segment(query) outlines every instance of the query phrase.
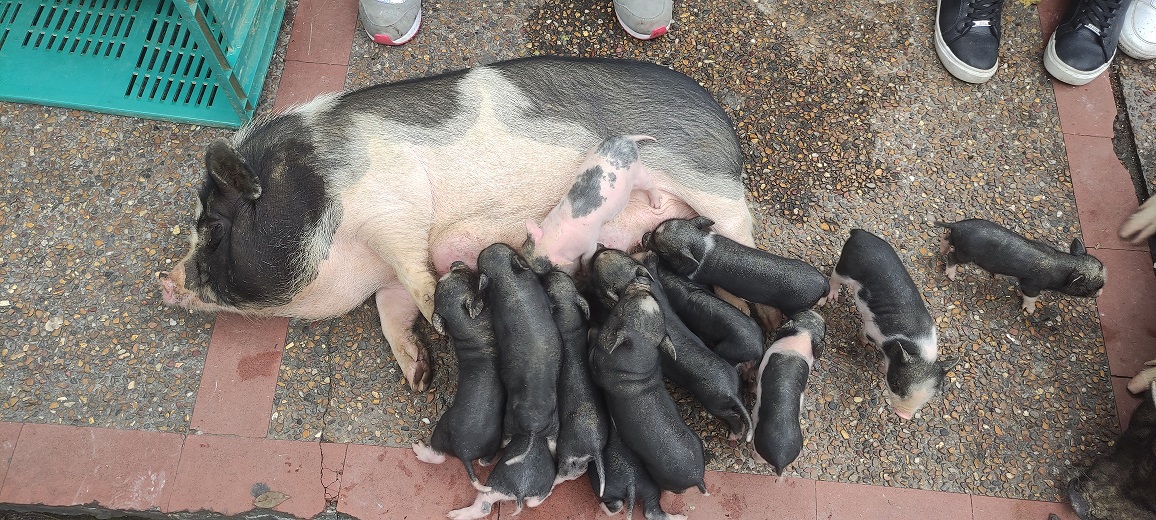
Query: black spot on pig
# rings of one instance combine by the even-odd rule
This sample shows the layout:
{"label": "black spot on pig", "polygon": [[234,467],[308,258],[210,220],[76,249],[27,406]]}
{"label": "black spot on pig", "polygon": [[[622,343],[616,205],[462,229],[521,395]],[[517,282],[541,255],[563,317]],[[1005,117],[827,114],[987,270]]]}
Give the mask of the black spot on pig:
{"label": "black spot on pig", "polygon": [[[637,146],[633,140],[622,136],[616,136],[605,140],[599,145],[596,154],[616,168],[624,168],[639,160]],[[610,181],[614,180],[612,173]]]}
{"label": "black spot on pig", "polygon": [[[337,122],[367,114],[373,114],[408,125],[437,129],[455,117],[471,120],[476,116],[476,110],[462,105],[459,83],[469,68],[426,78],[417,78],[386,84],[371,86],[344,94],[335,112]],[[382,104],[382,95],[387,95],[390,102]]]}
{"label": "black spot on pig", "polygon": [[[253,129],[241,145],[235,148],[228,140],[218,140],[208,147],[205,160],[207,178],[199,194],[203,210],[196,224],[199,238],[193,260],[186,265],[186,288],[211,301],[240,308],[263,307],[288,303],[299,290],[316,276],[315,270],[302,276],[303,267],[298,261],[302,252],[311,249],[313,234],[327,214],[328,191],[320,169],[310,160],[316,153],[300,116],[292,115],[276,119]],[[280,237],[275,241],[259,237]]]}
{"label": "black spot on pig", "polygon": [[567,195],[571,205],[572,217],[576,219],[590,214],[598,209],[607,199],[601,195],[601,186],[604,170],[597,165],[584,171],[573,184]]}
{"label": "black spot on pig", "polygon": [[[499,70],[503,77],[517,87],[527,99],[522,116],[528,119],[571,122],[592,130],[595,135],[650,135],[667,150],[698,150],[702,152],[681,156],[692,165],[691,170],[702,172],[728,172],[733,185],[724,185],[705,176],[680,180],[690,188],[710,191],[724,197],[734,198],[743,197],[741,179],[743,156],[737,153],[738,141],[734,131],[719,131],[720,128],[733,128],[730,118],[713,97],[692,78],[660,65],[613,59],[580,60],[575,58],[541,56],[504,64]],[[584,88],[593,74],[609,84],[628,84],[646,91],[653,104],[641,105],[632,88],[592,90]],[[536,133],[535,138],[574,149],[587,150],[594,146],[594,142],[574,143],[562,135],[553,139],[537,131],[540,125],[526,125],[527,134]],[[586,103],[558,103],[559,93],[564,93],[563,99],[585,99]],[[551,68],[539,68],[537,62],[546,59],[551,60]],[[684,116],[689,113],[701,114],[693,119]],[[655,107],[664,107],[664,113],[656,113]],[[647,85],[662,85],[662,88],[651,88]],[[665,121],[680,121],[678,126]]]}

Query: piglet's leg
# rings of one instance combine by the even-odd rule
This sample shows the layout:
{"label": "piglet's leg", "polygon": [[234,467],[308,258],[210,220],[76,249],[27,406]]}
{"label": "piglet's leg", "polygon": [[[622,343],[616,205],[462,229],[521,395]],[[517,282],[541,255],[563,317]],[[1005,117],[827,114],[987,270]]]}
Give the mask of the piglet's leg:
{"label": "piglet's leg", "polygon": [[467,507],[451,511],[447,513],[447,517],[455,520],[471,520],[483,518],[489,515],[495,503],[505,500],[514,500],[515,497],[506,495],[494,491],[478,493],[474,503]]}
{"label": "piglet's leg", "polygon": [[382,288],[374,295],[379,314],[383,333],[400,368],[411,389],[419,392],[425,390],[431,378],[429,363],[424,347],[419,344],[411,326],[420,314],[419,309],[405,287],[395,283]]}
{"label": "piglet's leg", "polygon": [[440,464],[446,461],[446,455],[428,446],[421,442],[417,442],[412,445],[412,449],[418,459],[423,462],[434,464]]}

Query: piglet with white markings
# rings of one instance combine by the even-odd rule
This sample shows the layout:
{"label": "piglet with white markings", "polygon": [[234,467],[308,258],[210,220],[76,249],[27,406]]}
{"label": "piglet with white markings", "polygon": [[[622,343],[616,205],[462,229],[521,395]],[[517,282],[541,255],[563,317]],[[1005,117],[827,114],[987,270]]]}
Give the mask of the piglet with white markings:
{"label": "piglet with white markings", "polygon": [[578,170],[578,177],[560,203],[549,212],[540,226],[531,220],[526,221],[528,237],[522,246],[521,252],[537,273],[545,273],[554,267],[572,275],[595,251],[604,225],[619,215],[626,207],[634,190],[644,191],[651,208],[660,208],[661,196],[645,166],[640,159],[638,142],[655,140],[648,136],[616,136],[607,138],[588,154]]}
{"label": "piglet with white markings", "polygon": [[936,326],[918,289],[894,249],[880,237],[861,229],[852,229],[830,278],[829,301],[837,301],[841,285],[847,285],[850,289],[862,322],[861,339],[876,346],[885,356],[884,368],[888,390],[887,399],[896,414],[905,419],[911,419],[916,411],[940,391],[947,370],[955,361],[939,361]]}
{"label": "piglet with white markings", "polygon": [[1074,296],[1099,297],[1106,280],[1106,269],[1098,259],[1088,254],[1081,240],[1075,237],[1067,253],[1043,242],[1028,239],[995,223],[981,219],[969,219],[953,223],[935,222],[946,229],[941,239],[941,253],[947,256],[945,274],[954,281],[959,264],[972,262],[990,273],[1010,276],[1017,279],[1023,298],[1022,309],[1029,314],[1034,313],[1036,300],[1043,290],[1051,290]]}
{"label": "piglet with white markings", "polygon": [[765,353],[758,369],[754,423],[753,445],[756,461],[770,464],[778,476],[799,456],[803,445],[803,438],[800,422],[800,414],[802,407],[802,395],[805,390],[810,371],[815,361],[822,354],[822,342],[825,332],[825,322],[822,316],[811,309],[795,315],[775,333],[775,340]]}
{"label": "piglet with white markings", "polygon": [[624,444],[636,454],[660,488],[680,493],[693,485],[705,492],[704,476],[705,470],[703,443],[696,433],[685,424],[674,401],[664,386],[660,369],[660,348],[672,353],[673,347],[666,335],[663,314],[651,291],[649,278],[639,277],[625,287],[606,322],[599,331],[596,345],[592,348],[591,365],[595,381],[604,392],[611,416]]}
{"label": "piglet with white markings", "polygon": [[497,344],[491,324],[491,313],[476,291],[476,276],[465,263],[459,261],[452,264],[450,272],[440,279],[435,291],[435,310],[433,324],[440,333],[449,335],[457,357],[458,365],[457,393],[452,404],[441,417],[433,431],[429,447],[420,442],[413,445],[413,450],[419,459],[425,462],[441,464],[449,453],[462,461],[474,487],[481,491],[490,491],[476,477],[472,464],[474,460],[492,461],[499,449],[502,438],[502,422],[506,395],[499,376]]}
{"label": "piglet with white markings", "polygon": [[696,282],[719,287],[747,301],[772,306],[788,316],[813,306],[827,294],[827,278],[813,266],[801,260],[784,257],[741,244],[712,231],[713,220],[700,216],[692,219],[673,219],[662,222],[653,232],[643,234],[643,246],[657,252],[662,261],[674,272]]}

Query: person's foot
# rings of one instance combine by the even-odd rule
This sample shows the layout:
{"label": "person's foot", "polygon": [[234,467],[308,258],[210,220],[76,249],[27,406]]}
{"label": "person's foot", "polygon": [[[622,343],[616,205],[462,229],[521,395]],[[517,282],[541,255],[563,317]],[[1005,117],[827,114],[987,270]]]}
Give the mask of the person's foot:
{"label": "person's foot", "polygon": [[623,29],[633,37],[644,40],[648,40],[663,35],[668,31],[673,19],[673,0],[614,0],[613,4],[616,16]]}
{"label": "person's foot", "polygon": [[1126,11],[1120,37],[1119,46],[1126,54],[1136,59],[1145,60],[1156,58],[1156,0],[1132,0],[1132,4]]}
{"label": "person's foot", "polygon": [[416,35],[421,23],[421,0],[359,0],[359,19],[367,34],[374,42],[385,45],[400,45],[406,43]]}
{"label": "person's foot", "polygon": [[1003,0],[939,0],[935,30],[935,43],[937,54],[947,70],[958,79],[972,83],[984,83],[994,75],[998,67],[998,50],[1001,34],[1001,19]]}
{"label": "person's foot", "polygon": [[1075,0],[1060,24],[1049,39],[1044,55],[1045,68],[1056,79],[1072,85],[1083,85],[1089,83],[1107,69],[1115,55],[1123,24],[1124,13],[1129,0]]}

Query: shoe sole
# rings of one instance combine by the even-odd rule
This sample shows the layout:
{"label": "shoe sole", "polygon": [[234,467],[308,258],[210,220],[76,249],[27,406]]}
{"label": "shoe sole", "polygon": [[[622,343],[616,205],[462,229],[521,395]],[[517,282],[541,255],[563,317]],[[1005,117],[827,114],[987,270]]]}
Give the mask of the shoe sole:
{"label": "shoe sole", "polygon": [[363,20],[362,24],[368,37],[376,43],[391,46],[398,46],[406,43],[412,39],[418,32],[422,21],[422,14],[420,9],[416,18],[414,24],[408,32],[396,40],[394,40],[387,35],[383,34],[374,34],[366,27]]}
{"label": "shoe sole", "polygon": [[[1133,28],[1135,8],[1131,8],[1126,12],[1119,41],[1120,49],[1124,51],[1127,55],[1139,60],[1147,60],[1156,58],[1156,45],[1150,42],[1145,42],[1137,32],[1131,29]],[[1144,52],[1144,48],[1148,48],[1148,52]]]}
{"label": "shoe sole", "polygon": [[1055,50],[1055,34],[1053,33],[1049,39],[1044,55],[1044,62],[1045,68],[1054,78],[1071,85],[1082,86],[1094,80],[1109,67],[1115,55],[1115,49],[1109,60],[1103,65],[1092,71],[1083,71],[1070,66],[1061,60]]}
{"label": "shoe sole", "polygon": [[994,65],[989,69],[980,69],[967,64],[954,55],[946,43],[942,35],[939,22],[940,12],[940,7],[937,3],[937,10],[935,24],[935,45],[937,54],[944,67],[956,78],[969,83],[978,84],[984,83],[993,77],[999,66],[998,56]]}
{"label": "shoe sole", "polygon": [[667,33],[671,24],[669,21],[666,25],[657,28],[648,35],[634,31],[624,23],[621,17],[620,17],[616,11],[615,15],[621,27],[631,36],[637,39],[644,40],[649,40],[663,35]]}

